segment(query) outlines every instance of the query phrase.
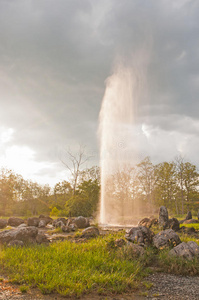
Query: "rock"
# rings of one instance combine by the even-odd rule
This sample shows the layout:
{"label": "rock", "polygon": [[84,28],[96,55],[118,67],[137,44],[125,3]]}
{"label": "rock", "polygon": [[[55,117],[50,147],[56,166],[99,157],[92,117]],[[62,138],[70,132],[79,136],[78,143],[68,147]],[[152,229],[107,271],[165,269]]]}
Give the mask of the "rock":
{"label": "rock", "polygon": [[5,219],[0,219],[0,229],[2,229],[6,227],[7,225],[7,220]]}
{"label": "rock", "polygon": [[28,226],[24,223],[20,224],[17,228],[23,228]]}
{"label": "rock", "polygon": [[49,241],[44,233],[40,232],[39,232],[36,237],[36,242],[39,244],[49,244]]}
{"label": "rock", "polygon": [[60,218],[55,219],[52,223],[53,226],[56,227],[56,223],[61,221],[64,225],[69,225],[67,223],[67,219],[65,218],[60,217]]}
{"label": "rock", "polygon": [[168,221],[168,212],[166,207],[165,206],[161,206],[159,210],[159,218],[158,223],[159,221],[159,226],[164,229],[166,228]]}
{"label": "rock", "polygon": [[126,243],[126,241],[124,239],[120,238],[121,239],[116,239],[115,242],[115,246],[117,247],[121,247],[125,245]]}
{"label": "rock", "polygon": [[83,230],[81,236],[81,238],[91,238],[99,236],[100,232],[99,234],[99,229],[96,227],[92,226],[90,227],[89,227]]}
{"label": "rock", "polygon": [[194,227],[189,227],[191,228],[183,226],[180,228],[180,231],[184,233],[189,235],[194,234],[195,234],[196,231]]}
{"label": "rock", "polygon": [[12,241],[17,240],[23,241],[25,243],[35,243],[36,241],[36,237],[38,233],[38,229],[36,227],[30,226],[31,227],[19,228],[8,230],[6,230],[2,232],[0,232],[0,243],[5,244],[3,243],[7,244]]}
{"label": "rock", "polygon": [[38,227],[40,220],[39,218],[35,217],[31,217],[27,219],[27,225],[29,226],[33,226]]}
{"label": "rock", "polygon": [[175,232],[175,231],[171,229],[167,229],[167,230],[162,231],[157,234],[153,237],[153,243],[155,247],[159,249],[163,249],[163,248],[172,246],[172,247],[176,246],[181,243],[181,241],[179,237]]}
{"label": "rock", "polygon": [[40,215],[39,217],[40,221],[43,221],[47,224],[45,226],[48,224],[53,222],[53,219],[52,218],[48,216]]}
{"label": "rock", "polygon": [[144,226],[138,226],[136,227],[132,227],[128,233],[125,236],[126,239],[131,242],[144,245],[150,245],[152,241],[153,233],[150,229]]}
{"label": "rock", "polygon": [[139,257],[144,255],[145,251],[143,247],[139,245],[131,243],[132,242],[128,242],[124,247],[123,249],[123,253],[127,256],[131,258]]}
{"label": "rock", "polygon": [[150,226],[157,225],[158,223],[158,219],[154,218],[145,218],[141,220],[138,224],[138,226],[144,226],[150,228],[152,227]]}
{"label": "rock", "polygon": [[46,227],[47,223],[45,219],[40,219],[39,222],[38,226],[39,228],[43,228]]}
{"label": "rock", "polygon": [[61,228],[63,232],[70,233],[72,231],[70,227],[66,225],[63,225]]}
{"label": "rock", "polygon": [[169,219],[167,224],[167,228],[172,229],[175,231],[179,231],[180,230],[180,226],[179,221],[175,218],[171,218],[173,219]]}
{"label": "rock", "polygon": [[61,228],[65,226],[65,225],[61,220],[57,222],[56,221],[55,226],[57,228]]}
{"label": "rock", "polygon": [[182,223],[185,224],[192,224],[199,223],[199,221],[196,219],[188,219],[190,220],[186,220]]}
{"label": "rock", "polygon": [[71,231],[75,231],[79,229],[78,228],[76,224],[70,224],[69,227],[71,230]]}
{"label": "rock", "polygon": [[198,221],[199,219],[199,210],[197,215]]}
{"label": "rock", "polygon": [[20,247],[24,246],[24,245],[23,241],[18,240],[14,240],[14,241],[9,242],[8,246],[15,246]]}
{"label": "rock", "polygon": [[186,214],[185,220],[191,220],[192,219],[192,215],[191,211],[188,211],[187,216]]}
{"label": "rock", "polygon": [[20,218],[14,217],[10,217],[8,220],[8,225],[13,226],[11,227],[16,227],[25,222],[24,221],[24,220]]}
{"label": "rock", "polygon": [[78,217],[73,220],[73,224],[76,224],[78,228],[85,228],[90,226],[89,221],[87,218],[80,216]]}
{"label": "rock", "polygon": [[179,245],[175,247],[171,250],[170,250],[169,254],[173,256],[176,256],[185,258],[189,260],[193,259],[195,257],[199,257],[199,247],[196,242],[192,241],[190,241],[187,243],[183,242],[179,244]]}

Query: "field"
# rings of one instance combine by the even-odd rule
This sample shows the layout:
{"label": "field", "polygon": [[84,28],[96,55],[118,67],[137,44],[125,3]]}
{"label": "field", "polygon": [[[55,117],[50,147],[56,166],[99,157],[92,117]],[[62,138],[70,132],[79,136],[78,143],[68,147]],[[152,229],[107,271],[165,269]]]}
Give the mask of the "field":
{"label": "field", "polygon": [[[19,248],[15,247],[7,247],[1,246],[0,253],[0,262],[1,272],[9,278],[10,282],[20,284],[22,291],[34,287],[38,287],[43,294],[57,293],[66,296],[78,297],[84,294],[95,293],[101,295],[112,295],[121,294],[125,292],[138,290],[143,286],[149,288],[144,278],[150,274],[151,270],[168,272],[169,273],[187,275],[199,275],[199,260],[188,261],[183,259],[172,258],[168,256],[169,249],[165,250],[159,251],[151,247],[147,248],[144,255],[138,259],[127,245],[119,247],[115,244],[115,240],[119,238],[124,238],[125,232],[121,231],[117,233],[112,232],[108,234],[99,236],[98,238],[86,240],[81,242],[77,237],[66,241],[53,243],[48,246],[37,245]],[[195,237],[191,237],[184,234],[180,234],[181,241],[195,240],[199,245],[199,239]],[[192,224],[193,225],[198,231],[198,224]]]}

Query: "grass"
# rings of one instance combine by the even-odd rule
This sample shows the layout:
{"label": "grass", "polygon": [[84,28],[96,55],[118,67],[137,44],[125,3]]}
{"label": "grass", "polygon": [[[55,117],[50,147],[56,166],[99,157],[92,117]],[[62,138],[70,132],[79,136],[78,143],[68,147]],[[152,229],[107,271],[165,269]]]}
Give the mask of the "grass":
{"label": "grass", "polygon": [[[53,243],[48,246],[38,245],[24,247],[20,248],[14,247],[0,247],[0,267],[3,273],[8,276],[11,281],[21,285],[20,290],[26,292],[29,287],[38,287],[44,295],[45,294],[56,292],[64,296],[75,297],[92,292],[95,292],[100,295],[117,294],[134,290],[141,286],[146,294],[151,287],[150,283],[144,281],[144,277],[148,275],[151,269],[175,274],[188,275],[199,275],[199,259],[195,259],[191,261],[180,258],[168,256],[169,249],[158,250],[151,246],[145,249],[145,253],[141,258],[136,257],[131,248],[126,245],[119,247],[115,244],[115,240],[119,238],[124,238],[125,232],[122,231],[117,233],[112,233],[79,243],[74,242],[76,239]],[[197,242],[199,246],[199,239],[194,236],[178,233],[182,241],[188,242],[190,240]],[[188,225],[197,229],[198,224],[186,224]]]}
{"label": "grass", "polygon": [[13,247],[3,247],[0,253],[0,265],[12,281],[21,285],[26,284],[30,286],[37,286],[45,294],[57,292],[65,296],[79,296],[87,292],[95,291],[100,294],[113,293],[121,293],[130,289],[136,289],[140,278],[147,273],[143,271],[141,262],[137,260],[127,259],[122,260],[116,255],[117,249],[108,247],[113,236],[109,236],[101,237],[89,241],[85,243],[78,244],[67,241],[54,243],[48,247],[37,245],[30,247],[19,248]]}

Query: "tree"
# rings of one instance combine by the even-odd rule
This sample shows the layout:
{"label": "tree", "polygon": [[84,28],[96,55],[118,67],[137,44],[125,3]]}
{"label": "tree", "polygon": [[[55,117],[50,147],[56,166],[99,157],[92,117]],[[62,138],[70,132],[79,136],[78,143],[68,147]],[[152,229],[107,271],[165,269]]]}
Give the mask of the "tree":
{"label": "tree", "polygon": [[77,216],[81,215],[85,217],[88,217],[93,215],[96,211],[99,198],[99,194],[100,188],[97,180],[96,179],[92,181],[90,178],[88,181],[83,181],[78,187],[75,194],[66,202],[65,207],[66,211],[69,216]]}
{"label": "tree", "polygon": [[157,165],[155,170],[157,179],[155,187],[155,199],[156,205],[163,205],[168,207],[169,208],[174,209],[173,207],[175,204],[175,208],[177,215],[179,212],[178,208],[177,195],[176,174],[176,168],[174,163],[173,163],[164,162]]}
{"label": "tree", "polygon": [[61,160],[64,166],[70,171],[71,175],[71,184],[73,192],[73,195],[75,195],[79,177],[81,168],[84,163],[89,160],[90,157],[86,157],[85,154],[85,147],[84,147],[80,145],[79,148],[78,152],[75,154],[73,154],[70,150],[65,151],[64,156]]}
{"label": "tree", "polygon": [[137,165],[138,169],[138,179],[140,184],[140,188],[142,192],[142,193],[146,200],[148,204],[149,208],[149,210],[153,209],[154,205],[154,193],[155,185],[157,181],[157,179],[155,171],[155,167],[152,163],[149,157],[147,157],[143,160]]}

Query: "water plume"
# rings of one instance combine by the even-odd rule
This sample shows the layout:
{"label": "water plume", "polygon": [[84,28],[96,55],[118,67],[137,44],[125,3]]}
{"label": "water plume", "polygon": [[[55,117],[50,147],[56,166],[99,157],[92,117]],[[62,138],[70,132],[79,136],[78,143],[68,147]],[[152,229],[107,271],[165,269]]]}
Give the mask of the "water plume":
{"label": "water plume", "polygon": [[133,124],[135,119],[136,105],[141,93],[141,72],[136,72],[136,68],[128,67],[123,64],[119,64],[115,69],[114,73],[106,81],[106,88],[102,103],[99,119],[100,151],[101,173],[101,190],[100,213],[99,220],[100,224],[115,225],[123,225],[132,222],[133,215],[139,211],[139,204],[135,202],[132,196],[132,173],[134,170],[132,167],[133,156],[132,145],[133,144],[132,137]]}

